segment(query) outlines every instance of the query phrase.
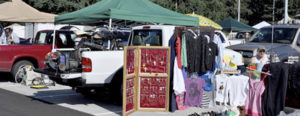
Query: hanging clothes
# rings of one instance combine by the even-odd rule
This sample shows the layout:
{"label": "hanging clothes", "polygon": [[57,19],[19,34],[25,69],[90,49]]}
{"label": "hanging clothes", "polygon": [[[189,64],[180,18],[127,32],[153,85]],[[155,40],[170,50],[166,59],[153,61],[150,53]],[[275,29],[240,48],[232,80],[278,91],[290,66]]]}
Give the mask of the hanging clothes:
{"label": "hanging clothes", "polygon": [[240,75],[239,76],[233,75],[228,78],[226,93],[227,94],[229,94],[229,102],[231,106],[244,106],[246,101],[249,87],[249,78],[248,76]]}
{"label": "hanging clothes", "polygon": [[185,107],[184,104],[185,92],[182,93],[178,95],[176,95],[176,101],[178,109],[179,110],[184,110],[188,108],[189,107]]}
{"label": "hanging clothes", "polygon": [[200,107],[201,105],[203,93],[203,89],[202,89],[205,85],[205,81],[201,78],[193,78],[195,79],[190,78],[185,80],[186,92],[185,100],[184,104],[185,106],[194,107]]}
{"label": "hanging clothes", "polygon": [[260,81],[256,82],[252,79],[251,72],[249,74],[250,79],[249,80],[249,89],[247,98],[245,106],[245,114],[248,114],[252,116],[262,116],[262,110],[261,103],[262,95],[265,90],[265,86],[264,81],[267,76],[268,73],[264,75],[263,76]]}
{"label": "hanging clothes", "polygon": [[176,65],[180,68],[182,68],[181,54],[181,47],[182,49],[181,44],[181,40],[180,36],[177,36],[176,43],[176,52],[178,64],[177,62],[178,65]]}
{"label": "hanging clothes", "polygon": [[214,77],[214,72],[208,71],[206,73],[200,76],[199,77],[204,79],[206,84],[205,85],[204,90],[207,91],[211,91],[213,88],[213,84],[211,79]]}
{"label": "hanging clothes", "polygon": [[182,44],[181,53],[182,67],[188,67],[187,56],[186,40],[185,34],[184,32],[182,35]]}
{"label": "hanging clothes", "polygon": [[[169,47],[171,48],[170,63],[170,67],[174,67],[175,51],[175,36],[173,35],[169,41]],[[174,112],[177,110],[176,101],[176,96],[173,89],[171,89],[169,92],[170,96],[169,103],[170,101],[170,106],[169,111]],[[170,82],[173,82],[173,68],[170,68]],[[174,88],[173,87],[173,83],[170,83],[170,88]]]}
{"label": "hanging clothes", "polygon": [[214,34],[214,38],[213,41],[216,45],[217,43],[218,49],[218,54],[216,60],[218,67],[216,68],[220,68],[218,69],[223,70],[223,61],[224,51],[224,47],[222,43],[222,41],[220,37],[221,36],[219,36],[216,34]]}
{"label": "hanging clothes", "polygon": [[182,69],[182,73],[184,78],[185,79],[183,80],[188,79],[188,73],[184,67]]}
{"label": "hanging clothes", "polygon": [[219,53],[218,52],[218,48],[217,44],[216,44],[212,42],[211,42],[207,44],[206,47],[206,55],[205,53],[206,57],[205,59],[206,63],[205,61],[206,65],[206,69],[212,71],[216,70],[215,69],[215,61],[216,57]]}
{"label": "hanging clothes", "polygon": [[173,88],[176,95],[182,94],[182,93],[186,91],[185,86],[183,74],[181,69],[177,67],[179,66],[177,64],[178,62],[177,57],[179,56],[176,56],[174,63],[174,68],[173,66],[174,70],[174,74],[173,79],[174,77],[173,82]]}
{"label": "hanging clothes", "polygon": [[269,64],[269,66],[270,72],[272,76],[267,77],[266,82],[266,87],[265,91],[263,95],[262,102],[262,112],[263,116],[275,116],[279,114],[283,109],[285,105],[285,101],[287,86],[289,68],[288,64],[279,62],[281,63],[273,63]]}
{"label": "hanging clothes", "polygon": [[300,63],[294,63],[289,66],[289,70],[288,85],[286,100],[286,106],[296,108],[300,108],[300,71],[299,73],[300,67]]}
{"label": "hanging clothes", "polygon": [[[193,72],[204,73],[206,72],[205,59],[205,54],[206,48],[205,50],[207,43],[208,43],[206,38],[202,35],[198,36],[191,32],[192,31],[187,31],[186,34],[187,53],[188,63],[188,72]],[[195,37],[197,38],[194,38]]]}
{"label": "hanging clothes", "polygon": [[206,91],[203,91],[202,101],[201,104],[201,108],[209,108],[210,101],[210,97],[209,96],[210,92]]}
{"label": "hanging clothes", "polygon": [[229,77],[227,75],[223,74],[219,75],[216,75],[216,81],[215,96],[215,101],[220,103],[221,104],[225,104],[229,101],[225,98],[227,98],[226,96],[229,94],[226,94],[226,89],[228,89],[227,84],[228,79]]}

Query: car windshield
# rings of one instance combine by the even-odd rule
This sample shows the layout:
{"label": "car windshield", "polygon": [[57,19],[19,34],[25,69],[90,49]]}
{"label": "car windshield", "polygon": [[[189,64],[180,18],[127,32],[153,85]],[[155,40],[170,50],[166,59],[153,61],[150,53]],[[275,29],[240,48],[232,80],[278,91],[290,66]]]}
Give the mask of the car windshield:
{"label": "car windshield", "polygon": [[[274,33],[273,42],[275,43],[279,43],[288,44],[292,43],[292,42],[297,31],[297,28],[274,28]],[[252,42],[258,42],[271,43],[272,41],[272,28],[262,28],[251,37],[249,41]]]}
{"label": "car windshield", "polygon": [[136,46],[148,46],[146,45],[155,46],[161,46],[162,44],[162,34],[161,30],[134,30],[133,33],[132,38],[133,36],[131,43],[131,45]]}

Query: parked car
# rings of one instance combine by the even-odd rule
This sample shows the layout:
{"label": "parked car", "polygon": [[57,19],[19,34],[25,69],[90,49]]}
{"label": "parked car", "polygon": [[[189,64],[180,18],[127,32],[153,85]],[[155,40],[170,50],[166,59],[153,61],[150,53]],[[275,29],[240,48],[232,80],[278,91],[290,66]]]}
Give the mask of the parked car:
{"label": "parked car", "polygon": [[[281,61],[287,61],[289,56],[300,56],[300,26],[298,25],[273,25],[275,26],[269,26],[262,28],[252,36],[246,44],[242,44],[230,46],[228,48],[232,49],[242,54],[245,60],[245,64],[249,64],[251,62],[251,58],[256,55],[256,51],[259,46],[264,46],[267,50],[267,54],[272,56],[272,60],[274,59],[278,59]],[[272,32],[272,27],[274,28],[274,31]],[[273,33],[273,38],[272,40],[272,35]]]}
{"label": "parked car", "polygon": [[[44,63],[45,55],[50,52],[51,52],[52,48],[53,30],[43,30],[38,32],[36,36],[32,41],[32,43],[27,40],[21,40],[21,44],[5,45],[0,45],[0,54],[3,54],[0,58],[0,71],[3,72],[9,72],[13,75],[14,79],[17,76],[19,76],[15,74],[20,70],[20,67],[22,67],[30,65],[36,68],[42,68],[46,66],[42,63]],[[62,38],[60,39],[65,39],[67,41],[71,41],[74,33],[70,31],[57,31],[56,34],[66,38]],[[68,44],[73,42],[66,42]]]}
{"label": "parked car", "polygon": [[219,33],[220,35],[220,37],[223,43],[224,48],[225,47],[233,45],[241,44],[245,43],[245,39],[228,39],[225,35],[221,30],[215,30],[215,33]]}

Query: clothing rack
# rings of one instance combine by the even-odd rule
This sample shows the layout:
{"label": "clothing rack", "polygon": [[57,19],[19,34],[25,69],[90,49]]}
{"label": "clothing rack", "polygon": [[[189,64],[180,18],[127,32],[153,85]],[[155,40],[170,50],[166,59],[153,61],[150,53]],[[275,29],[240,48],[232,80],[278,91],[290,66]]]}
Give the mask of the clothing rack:
{"label": "clothing rack", "polygon": [[214,34],[215,29],[210,27],[175,27],[175,36],[180,36],[182,33],[183,32],[187,31],[188,29],[195,30],[200,30],[200,33],[206,33],[210,38],[210,42],[214,41],[213,40]]}
{"label": "clothing rack", "polygon": [[272,76],[272,74],[261,71],[256,70],[251,68],[245,67],[248,69],[253,71],[257,71],[263,74],[268,74],[266,75]]}

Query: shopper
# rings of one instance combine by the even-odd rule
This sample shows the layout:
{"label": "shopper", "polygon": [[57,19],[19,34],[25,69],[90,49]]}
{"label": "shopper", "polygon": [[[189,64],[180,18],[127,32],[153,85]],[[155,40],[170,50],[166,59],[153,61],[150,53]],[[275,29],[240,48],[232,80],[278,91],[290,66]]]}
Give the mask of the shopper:
{"label": "shopper", "polygon": [[251,63],[252,63],[256,64],[257,70],[260,71],[261,71],[263,66],[267,63],[268,63],[269,59],[268,60],[268,55],[265,54],[266,50],[264,46],[260,46],[257,50],[257,52],[256,56],[255,56],[251,59]]}
{"label": "shopper", "polygon": [[13,34],[13,30],[11,28],[7,28],[3,31],[5,32],[1,35],[0,42],[0,44],[4,45],[13,44],[19,44],[20,41],[18,36],[14,33]]}

